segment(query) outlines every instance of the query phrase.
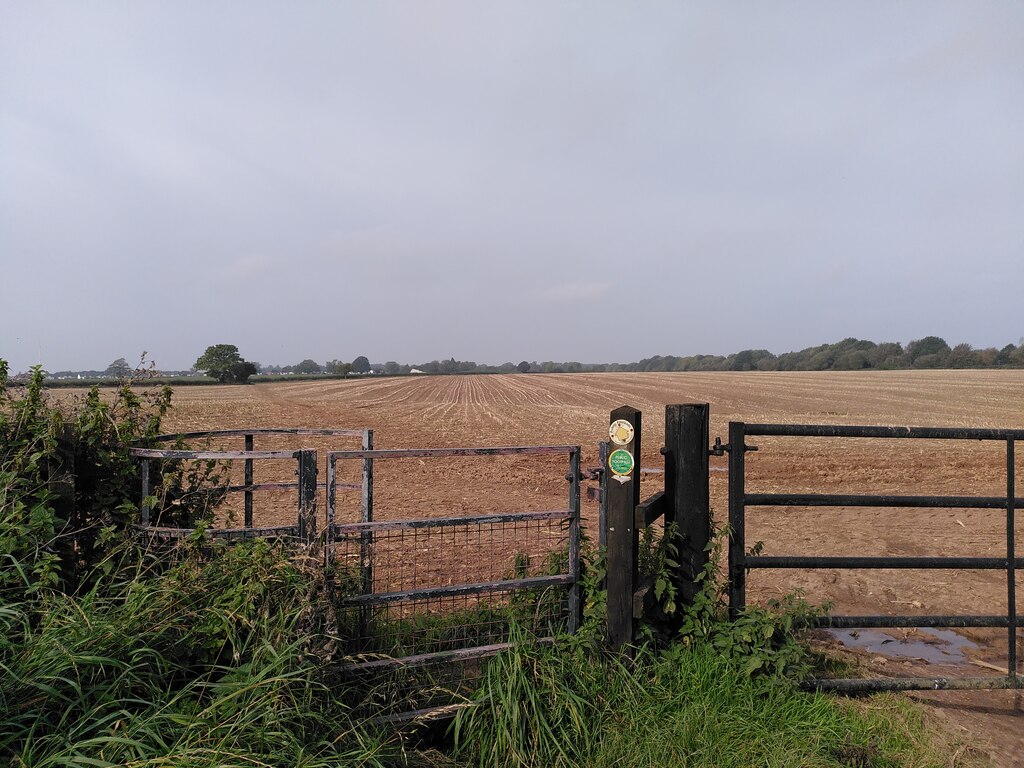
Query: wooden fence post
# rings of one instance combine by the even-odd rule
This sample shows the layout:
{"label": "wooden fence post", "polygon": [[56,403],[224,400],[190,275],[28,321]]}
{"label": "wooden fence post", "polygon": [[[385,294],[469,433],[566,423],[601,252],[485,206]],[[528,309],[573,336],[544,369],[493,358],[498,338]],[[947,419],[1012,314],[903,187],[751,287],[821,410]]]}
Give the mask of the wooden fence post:
{"label": "wooden fence post", "polygon": [[[362,594],[373,594],[373,534],[369,529],[364,528],[360,535],[360,569],[362,581]],[[363,458],[362,463],[361,523],[370,523],[374,521],[373,508],[374,495],[373,486],[373,458]],[[363,434],[362,447],[364,451],[374,450],[374,430],[366,429]]]}
{"label": "wooden fence post", "polygon": [[336,501],[337,463],[336,457],[329,450],[327,461],[326,504],[326,509],[324,557],[325,566],[330,574],[335,561],[336,535],[335,523]]}
{"label": "wooden fence post", "polygon": [[640,411],[627,405],[611,411],[610,424],[620,421],[628,423],[632,432],[632,439],[610,446],[612,451],[603,470],[609,475],[606,485],[606,526],[605,539],[607,543],[607,620],[608,644],[614,650],[620,650],[632,643],[634,638],[633,598],[637,583],[638,565],[638,533],[635,521],[635,509],[640,501],[639,467],[641,447],[642,415]]}
{"label": "wooden fence post", "polygon": [[[254,463],[252,458],[246,458],[244,465],[244,484],[246,487],[244,494],[244,509],[243,526],[246,528],[253,528],[253,496],[252,487],[254,483]],[[244,451],[249,452],[254,451],[254,434],[246,434],[244,437]]]}
{"label": "wooden fence post", "polygon": [[141,527],[149,527],[151,524],[151,505],[149,499],[152,488],[150,473],[151,463],[149,459],[140,459],[138,462],[138,472],[140,484],[139,519]]}
{"label": "wooden fence post", "polygon": [[569,591],[567,603],[568,611],[568,630],[570,634],[576,633],[582,622],[582,587],[580,583],[581,571],[581,543],[580,539],[581,525],[580,515],[581,507],[580,480],[581,449],[575,446],[569,453],[569,471],[567,476],[569,481],[569,510],[571,514],[569,524],[568,561],[568,570],[573,580]]}
{"label": "wooden fence post", "polygon": [[691,605],[700,587],[697,580],[707,563],[709,555],[707,548],[711,540],[712,526],[709,498],[709,420],[710,408],[708,404],[679,404],[665,406],[665,495],[668,501],[665,520],[666,526],[675,523],[678,568],[677,583],[680,605]]}
{"label": "wooden fence post", "polygon": [[317,464],[317,451],[304,449],[298,452],[298,534],[303,543],[310,544],[315,540],[316,532]]}
{"label": "wooden fence post", "polygon": [[71,425],[64,424],[57,439],[56,458],[49,461],[47,469],[49,489],[53,495],[52,502],[56,517],[62,522],[62,530],[58,530],[57,547],[60,554],[61,581],[64,588],[73,588],[77,583],[78,573],[77,532],[81,530],[81,522],[77,508],[76,493],[75,441]]}

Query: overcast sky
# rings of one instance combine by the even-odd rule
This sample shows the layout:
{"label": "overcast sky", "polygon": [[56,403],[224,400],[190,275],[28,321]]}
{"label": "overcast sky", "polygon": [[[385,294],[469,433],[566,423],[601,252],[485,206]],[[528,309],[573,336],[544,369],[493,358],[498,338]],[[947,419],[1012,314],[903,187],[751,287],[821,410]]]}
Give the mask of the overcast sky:
{"label": "overcast sky", "polygon": [[782,352],[851,336],[903,342],[933,334],[982,346],[1018,343],[1024,327],[1024,2],[1000,2],[547,2],[51,2],[0,0],[0,355],[19,371],[38,361],[50,370],[105,367],[118,356],[133,362],[144,349],[164,369],[188,368],[210,343],[234,343],[245,358],[266,364],[356,357],[414,363],[452,357],[487,363],[526,360],[630,361],[657,354],[727,353],[750,347]]}

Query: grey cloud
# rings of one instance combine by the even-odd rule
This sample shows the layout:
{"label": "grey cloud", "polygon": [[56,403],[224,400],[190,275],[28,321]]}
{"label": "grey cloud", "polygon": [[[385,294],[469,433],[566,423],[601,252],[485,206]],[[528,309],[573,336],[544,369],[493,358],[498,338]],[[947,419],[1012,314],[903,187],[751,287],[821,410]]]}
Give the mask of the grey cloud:
{"label": "grey cloud", "polygon": [[[51,368],[89,367],[145,349],[167,368],[189,365],[207,344],[227,340],[261,362],[292,362],[300,356],[397,359],[635,359],[645,355],[732,351],[756,345],[782,351],[849,335],[905,341],[929,332],[977,344],[1001,344],[1022,334],[1012,307],[1024,278],[1020,252],[1024,239],[1024,6],[991,2],[794,2],[768,4],[429,3],[260,5],[251,3],[11,4],[0,32],[0,257],[5,275],[0,313],[0,352],[17,370],[39,360]],[[627,326],[594,333],[624,273],[643,288],[636,299],[649,319],[642,334]],[[118,323],[121,303],[161,308],[173,324]],[[990,311],[954,319],[938,297],[957,293],[964,302],[989,304]],[[300,311],[313,328],[300,347],[278,321]],[[76,331],[32,299],[42,283]]]}

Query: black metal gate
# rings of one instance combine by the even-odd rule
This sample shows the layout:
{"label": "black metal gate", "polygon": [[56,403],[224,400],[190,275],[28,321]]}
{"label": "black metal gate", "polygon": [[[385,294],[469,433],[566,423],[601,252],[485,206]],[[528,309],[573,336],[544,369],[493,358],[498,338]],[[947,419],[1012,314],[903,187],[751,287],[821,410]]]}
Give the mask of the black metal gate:
{"label": "black metal gate", "polygon": [[[480,669],[479,661],[512,646],[517,627],[541,642],[578,630],[581,618],[580,571],[580,446],[540,446],[374,450],[370,432],[362,450],[328,451],[327,518],[324,534],[326,562],[340,591],[346,640],[341,673],[368,681],[371,690],[386,686],[387,696],[361,702],[358,708],[382,719],[407,719],[457,703]],[[479,496],[480,513],[410,518],[385,509],[385,519],[378,519],[375,503],[374,464],[383,460],[566,456],[567,504],[559,510],[492,512],[486,495]],[[337,524],[338,462],[359,461],[362,466],[360,522]]]}
{"label": "black metal gate", "polygon": [[[816,626],[834,628],[939,627],[979,627],[1006,628],[1008,636],[1008,675],[995,677],[810,680],[809,687],[837,690],[900,690],[958,688],[1020,688],[1021,679],[1017,672],[1016,637],[1019,625],[1016,604],[1016,572],[1024,563],[1015,553],[1015,512],[1024,500],[1015,496],[1015,442],[1024,440],[1024,430],[761,424],[729,423],[729,540],[730,614],[734,617],[745,607],[747,572],[753,569],[908,569],[998,570],[1006,573],[1007,609],[1005,615],[826,615],[815,622]],[[745,444],[750,436],[853,438],[995,441],[1005,443],[1006,461],[1006,496],[920,496],[781,493],[747,493],[745,478],[745,453],[758,448]],[[1005,509],[1006,557],[845,556],[764,556],[748,553],[745,542],[747,508],[780,506],[858,508],[868,507],[899,508]]]}

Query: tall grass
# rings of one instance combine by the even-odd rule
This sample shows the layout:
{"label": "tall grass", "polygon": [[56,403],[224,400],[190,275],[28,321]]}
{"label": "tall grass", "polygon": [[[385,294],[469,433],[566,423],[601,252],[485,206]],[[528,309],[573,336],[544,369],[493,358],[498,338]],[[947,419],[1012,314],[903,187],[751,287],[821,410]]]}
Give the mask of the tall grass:
{"label": "tall grass", "polygon": [[487,663],[474,708],[461,711],[453,726],[456,748],[451,755],[418,751],[360,727],[350,714],[353,691],[328,676],[331,662],[344,654],[320,565],[296,560],[259,539],[187,558],[163,572],[128,552],[123,563],[109,563],[88,592],[78,596],[50,592],[0,607],[0,764],[38,767],[163,766],[440,766],[680,766],[730,768],[741,766],[946,766],[948,754],[936,750],[914,709],[894,697],[873,698],[871,710],[840,699],[799,693],[783,676],[751,676],[742,656],[724,654],[708,639],[675,644],[661,651],[641,650],[633,661],[601,653],[582,637],[563,639],[550,646],[536,646],[520,631],[514,649]]}
{"label": "tall grass", "polygon": [[749,676],[740,661],[724,656],[707,643],[677,644],[660,653],[642,651],[633,662],[612,655],[597,660],[569,644],[546,648],[523,646],[498,658],[489,668],[477,697],[478,707],[461,712],[452,728],[459,756],[473,765],[493,767],[631,766],[707,768],[837,766],[936,766],[948,766],[948,755],[935,745],[917,710],[896,697],[874,697],[870,710],[847,700],[803,693],[776,678]]}
{"label": "tall grass", "polygon": [[117,568],[80,597],[53,592],[32,603],[6,605],[0,611],[0,762],[20,766],[294,765],[298,766],[393,765],[400,756],[395,747],[357,729],[324,678],[325,661],[331,654],[330,607],[322,602],[318,569],[298,566],[266,542],[256,541],[216,551],[210,563],[193,556],[162,574],[141,567]]}

